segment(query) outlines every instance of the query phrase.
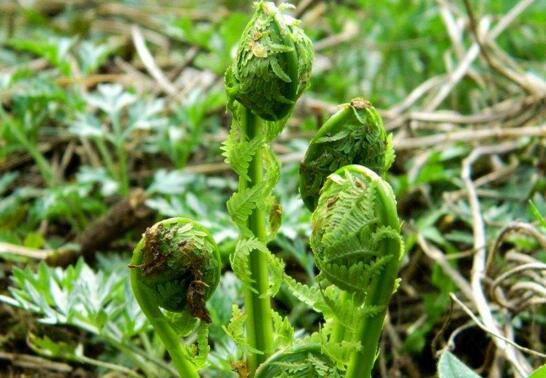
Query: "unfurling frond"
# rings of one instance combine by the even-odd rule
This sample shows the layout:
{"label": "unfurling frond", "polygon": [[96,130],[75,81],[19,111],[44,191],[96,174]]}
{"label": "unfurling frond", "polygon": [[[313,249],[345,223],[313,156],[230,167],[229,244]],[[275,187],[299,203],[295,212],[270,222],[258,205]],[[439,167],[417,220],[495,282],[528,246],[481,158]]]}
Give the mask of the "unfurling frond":
{"label": "unfurling frond", "polygon": [[131,282],[135,293],[138,285],[139,292],[152,297],[160,307],[173,312],[189,311],[194,317],[209,321],[205,304],[207,299],[211,296],[218,284],[220,276],[220,258],[217,246],[208,230],[196,222],[185,218],[172,218],[158,223],[147,229],[135,250],[131,262]]}
{"label": "unfurling frond", "polygon": [[[386,182],[371,170],[362,166],[353,165],[342,168],[330,175],[323,188],[316,208],[312,217],[312,235],[310,241],[318,266],[326,278],[340,288],[349,292],[364,294],[371,282],[382,270],[385,266],[393,261],[398,264],[400,253],[400,244],[399,223],[392,191]],[[385,240],[396,240],[398,247],[393,250],[384,248],[383,244]]]}
{"label": "unfurling frond", "polygon": [[236,59],[231,67],[226,71],[225,80],[226,91],[229,97],[238,101],[258,116],[266,120],[275,121],[286,117],[291,111],[297,99],[308,85],[310,76],[313,57],[313,50],[311,42],[301,29],[297,20],[283,13],[282,7],[277,8],[273,2],[260,1],[255,3],[255,12],[242,35]]}
{"label": "unfurling frond", "polygon": [[331,116],[312,139],[300,168],[300,181],[299,188],[303,201],[312,212],[317,204],[320,190],[324,184],[327,177],[341,167],[352,164],[362,165],[372,170],[383,177],[394,161],[394,152],[392,144],[392,135],[385,131],[381,117],[372,105],[368,101],[358,98],[348,104],[344,104],[339,112]]}

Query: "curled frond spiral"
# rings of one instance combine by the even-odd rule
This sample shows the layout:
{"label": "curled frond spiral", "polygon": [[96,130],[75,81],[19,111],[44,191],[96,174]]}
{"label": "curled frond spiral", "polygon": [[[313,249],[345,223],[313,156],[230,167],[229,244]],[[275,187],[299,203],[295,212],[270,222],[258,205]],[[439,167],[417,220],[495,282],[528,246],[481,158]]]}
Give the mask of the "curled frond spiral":
{"label": "curled frond spiral", "polygon": [[134,251],[131,263],[133,291],[137,286],[144,294],[153,299],[158,306],[173,312],[180,312],[187,311],[193,316],[209,322],[208,314],[205,305],[206,301],[213,293],[219,282],[221,262],[217,246],[207,229],[192,220],[184,218],[173,218],[159,222],[147,229]]}
{"label": "curled frond spiral", "polygon": [[[312,216],[312,233],[310,242],[318,266],[325,278],[343,290],[354,293],[365,293],[371,281],[379,275],[387,264],[398,263],[401,245],[399,231],[400,227],[396,209],[396,202],[390,186],[379,176],[368,168],[357,165],[350,165],[341,168],[329,176],[321,191],[318,204]],[[398,247],[394,249],[383,248],[383,240],[397,240]]]}
{"label": "curled frond spiral", "polygon": [[295,346],[279,352],[273,355],[259,367],[254,378],[317,378],[321,377],[340,378],[341,376],[334,363],[326,354],[322,353],[320,344],[307,344],[299,346]]}
{"label": "curled frond spiral", "polygon": [[283,13],[283,6],[277,8],[273,2],[260,1],[255,3],[255,13],[242,35],[236,59],[232,66],[227,70],[225,77],[225,86],[229,97],[238,101],[257,115],[266,120],[273,121],[281,119],[290,113],[297,99],[308,85],[313,57],[312,44],[299,26],[299,21]]}
{"label": "curled frond spiral", "polygon": [[320,190],[329,175],[341,167],[351,164],[357,164],[365,166],[382,176],[390,167],[394,160],[394,151],[392,145],[392,136],[385,131],[381,117],[372,105],[366,100],[355,98],[350,103],[342,105],[342,109],[329,118],[312,139],[308,148],[303,162],[300,167],[300,180],[299,189],[303,200],[308,209],[313,211],[317,204]]}

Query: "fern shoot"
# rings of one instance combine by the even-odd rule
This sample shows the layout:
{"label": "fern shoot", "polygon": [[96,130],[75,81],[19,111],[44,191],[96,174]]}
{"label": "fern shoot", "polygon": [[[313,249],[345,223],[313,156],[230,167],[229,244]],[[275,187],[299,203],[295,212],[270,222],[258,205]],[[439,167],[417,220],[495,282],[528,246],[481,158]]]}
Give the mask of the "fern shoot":
{"label": "fern shoot", "polygon": [[279,222],[280,207],[272,195],[272,191],[280,176],[279,162],[271,150],[270,143],[284,127],[296,101],[308,84],[313,56],[312,45],[299,26],[297,21],[283,12],[289,5],[283,5],[278,8],[271,2],[260,1],[255,3],[255,13],[242,35],[236,59],[225,75],[225,86],[228,97],[228,107],[233,117],[230,133],[223,147],[226,161],[239,176],[239,187],[227,203],[228,212],[240,231],[240,240],[231,260],[232,268],[245,285],[245,307],[248,368],[252,377],[259,365],[273,353],[275,348],[273,313],[270,301],[282,282],[283,263],[268,250],[267,243],[274,238]]}
{"label": "fern shoot", "polygon": [[289,114],[297,99],[306,88],[309,81],[313,57],[312,44],[299,26],[297,20],[282,13],[289,5],[285,4],[277,8],[273,2],[260,1],[255,3],[255,14],[245,29],[241,38],[236,60],[226,73],[225,78],[225,84],[228,95],[238,101],[262,119],[273,121],[281,119]]}
{"label": "fern shoot", "polygon": [[350,103],[341,105],[341,109],[327,120],[312,139],[300,167],[300,179],[299,188],[302,199],[309,210],[313,211],[316,206],[321,188],[329,175],[345,165],[356,164],[363,165],[382,176],[387,172],[394,160],[394,152],[392,144],[392,135],[385,131],[381,117],[372,105],[366,100],[359,98],[355,98]]}
{"label": "fern shoot", "polygon": [[[135,248],[131,262],[131,288],[142,310],[163,342],[172,359],[175,366],[181,377],[195,378],[199,377],[197,370],[199,357],[195,356],[182,344],[176,331],[161,309],[182,314],[180,319],[186,323],[185,328],[192,329],[198,318],[204,323],[211,322],[206,307],[206,301],[213,293],[219,282],[221,264],[218,249],[211,235],[204,227],[193,221],[185,218],[172,218],[155,224],[147,230]],[[206,339],[206,334],[201,333],[199,339]],[[201,332],[206,332],[205,328],[201,327]],[[177,328],[182,327],[177,323]]]}
{"label": "fern shoot", "polygon": [[386,311],[397,280],[397,274],[402,248],[402,240],[400,234],[400,223],[396,209],[396,201],[391,188],[381,177],[368,168],[357,165],[349,165],[339,169],[328,177],[321,191],[317,206],[312,216],[312,234],[310,243],[323,280],[332,284],[346,293],[337,299],[329,299],[335,305],[335,300],[346,302],[341,308],[354,309],[349,313],[362,315],[351,322],[338,315],[338,321],[333,332],[334,342],[345,341],[358,341],[361,347],[351,353],[346,378],[365,378],[371,376]]}

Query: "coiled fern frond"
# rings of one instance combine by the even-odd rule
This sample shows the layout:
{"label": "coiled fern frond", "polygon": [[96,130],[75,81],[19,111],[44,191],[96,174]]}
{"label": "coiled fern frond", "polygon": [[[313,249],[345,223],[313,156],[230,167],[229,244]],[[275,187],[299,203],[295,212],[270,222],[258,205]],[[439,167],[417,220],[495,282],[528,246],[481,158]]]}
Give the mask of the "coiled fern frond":
{"label": "coiled fern frond", "polygon": [[225,77],[226,90],[229,97],[238,101],[255,114],[265,120],[273,121],[281,119],[290,113],[297,99],[306,88],[309,81],[313,57],[313,51],[311,42],[299,26],[299,21],[282,13],[287,5],[278,7],[272,2],[259,1],[255,3],[256,12],[243,33],[235,62],[227,71]]}
{"label": "coiled fern frond", "polygon": [[221,263],[217,246],[209,232],[198,223],[186,218],[173,218],[159,222],[147,229],[135,250],[131,264],[133,280],[152,296],[160,307],[173,312],[188,311],[194,316],[203,320],[208,320],[205,303],[219,283]]}
{"label": "coiled fern frond", "polygon": [[303,200],[308,209],[313,211],[316,206],[320,191],[328,176],[340,168],[347,165],[356,164],[365,166],[383,177],[394,161],[394,152],[392,144],[392,135],[385,131],[381,117],[372,105],[364,99],[356,98],[349,103],[342,105],[342,109],[328,119],[312,139],[300,168],[300,178],[299,189]]}
{"label": "coiled fern frond", "polygon": [[384,239],[400,240],[399,230],[400,226],[396,212],[394,195],[386,182],[370,169],[355,164],[339,169],[329,177],[322,189],[318,204],[312,216],[312,235],[310,241],[320,271],[331,282],[343,290],[365,294],[371,281],[393,260],[397,262],[400,256],[400,242],[395,250],[383,249]]}

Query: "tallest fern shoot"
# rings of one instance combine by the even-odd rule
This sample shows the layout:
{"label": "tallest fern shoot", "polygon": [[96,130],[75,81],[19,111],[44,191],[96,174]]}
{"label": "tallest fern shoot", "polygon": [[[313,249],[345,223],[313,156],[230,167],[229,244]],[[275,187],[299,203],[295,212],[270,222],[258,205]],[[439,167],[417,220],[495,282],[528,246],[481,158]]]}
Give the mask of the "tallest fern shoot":
{"label": "tallest fern shoot", "polygon": [[[240,238],[232,260],[232,267],[245,284],[245,311],[247,319],[246,330],[249,354],[248,363],[251,375],[274,350],[272,313],[270,299],[279,286],[283,268],[282,262],[271,255],[267,248],[267,242],[275,236],[274,220],[269,218],[276,203],[271,193],[280,175],[279,163],[271,151],[269,144],[282,129],[296,101],[308,84],[313,57],[312,44],[300,28],[298,21],[283,12],[287,6],[277,7],[271,2],[255,2],[255,13],[242,35],[236,59],[225,74],[225,85],[228,98],[228,107],[234,117],[230,133],[224,147],[225,159],[239,176],[239,187],[227,204],[228,211],[240,230]],[[270,275],[276,276],[278,280],[270,279]]]}

